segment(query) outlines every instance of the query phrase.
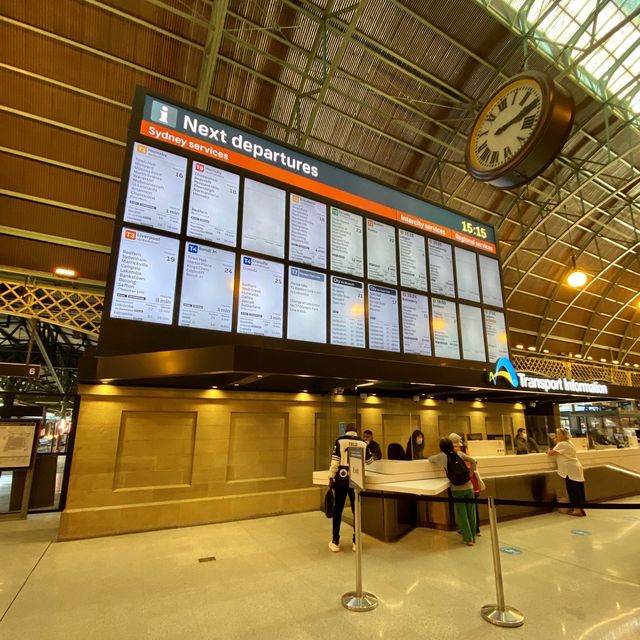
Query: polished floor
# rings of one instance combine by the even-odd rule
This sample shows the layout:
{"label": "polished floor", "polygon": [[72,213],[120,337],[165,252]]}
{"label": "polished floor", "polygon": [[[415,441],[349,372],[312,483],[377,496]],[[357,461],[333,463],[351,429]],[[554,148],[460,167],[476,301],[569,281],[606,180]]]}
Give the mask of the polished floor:
{"label": "polished floor", "polygon": [[[554,513],[499,524],[501,546],[514,548],[522,553],[501,553],[507,603],[520,609],[527,618],[523,628],[501,629],[484,622],[479,613],[482,605],[496,601],[488,528],[473,548],[461,545],[457,534],[418,529],[391,545],[364,537],[364,588],[379,596],[379,608],[371,612],[354,613],[341,608],[340,595],[355,586],[355,563],[344,524],[342,553],[332,553],[328,548],[330,522],[319,512],[63,543],[55,542],[57,515],[34,515],[27,521],[0,522],[0,640],[76,640],[217,639],[287,640],[292,639],[353,640],[392,639],[459,640],[510,639],[631,640],[640,638],[640,509],[592,512],[584,519]],[[198,562],[205,556],[216,560]]]}

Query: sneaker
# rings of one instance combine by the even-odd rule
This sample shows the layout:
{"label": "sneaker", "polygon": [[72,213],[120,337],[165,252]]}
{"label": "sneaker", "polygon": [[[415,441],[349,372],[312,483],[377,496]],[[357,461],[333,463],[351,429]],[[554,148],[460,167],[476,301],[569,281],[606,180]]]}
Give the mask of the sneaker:
{"label": "sneaker", "polygon": [[352,550],[355,552],[357,549],[356,544],[354,541],[352,544]]}
{"label": "sneaker", "polygon": [[340,546],[332,541],[330,541],[328,545],[329,549],[333,552],[340,552]]}
{"label": "sneaker", "polygon": [[468,546],[474,546],[474,542],[466,542],[465,544]]}

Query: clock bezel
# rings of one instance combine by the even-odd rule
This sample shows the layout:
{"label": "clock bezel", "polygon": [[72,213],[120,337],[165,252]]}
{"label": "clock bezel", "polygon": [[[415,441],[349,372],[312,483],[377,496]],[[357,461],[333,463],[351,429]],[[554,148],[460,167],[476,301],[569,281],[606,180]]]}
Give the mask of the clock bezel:
{"label": "clock bezel", "polygon": [[[573,98],[569,92],[544,73],[535,71],[527,71],[513,77],[494,92],[480,111],[473,124],[466,148],[465,161],[468,172],[476,179],[502,188],[508,188],[525,184],[543,171],[559,153],[567,139],[573,123],[574,107]],[[525,83],[534,83],[539,86],[542,98],[542,108],[537,122],[523,146],[507,162],[492,168],[481,167],[474,163],[476,141],[480,129],[489,113],[495,106],[501,97],[516,86]]]}

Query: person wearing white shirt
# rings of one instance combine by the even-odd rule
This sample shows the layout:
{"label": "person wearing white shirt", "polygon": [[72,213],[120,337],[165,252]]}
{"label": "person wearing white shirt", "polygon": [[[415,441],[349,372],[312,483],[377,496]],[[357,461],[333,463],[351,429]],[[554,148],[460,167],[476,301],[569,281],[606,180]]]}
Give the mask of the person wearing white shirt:
{"label": "person wearing white shirt", "polygon": [[565,480],[570,503],[572,509],[568,514],[575,516],[586,516],[583,506],[586,501],[585,494],[583,468],[577,457],[576,449],[574,445],[571,441],[571,435],[564,429],[556,429],[556,444],[553,449],[547,451],[547,455],[551,456],[556,458],[558,474]]}

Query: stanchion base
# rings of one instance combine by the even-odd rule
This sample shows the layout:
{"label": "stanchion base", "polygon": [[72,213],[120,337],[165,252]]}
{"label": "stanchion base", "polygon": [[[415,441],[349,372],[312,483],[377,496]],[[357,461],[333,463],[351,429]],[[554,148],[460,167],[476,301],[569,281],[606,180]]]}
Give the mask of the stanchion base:
{"label": "stanchion base", "polygon": [[497,626],[504,627],[518,627],[523,625],[525,621],[524,615],[516,609],[505,605],[504,610],[499,610],[498,605],[494,604],[490,604],[482,607],[481,612],[482,617],[488,622]]}
{"label": "stanchion base", "polygon": [[363,592],[359,594],[355,592],[348,592],[343,595],[341,599],[342,605],[347,609],[351,611],[369,611],[375,609],[378,604],[378,600],[376,596],[368,592]]}

